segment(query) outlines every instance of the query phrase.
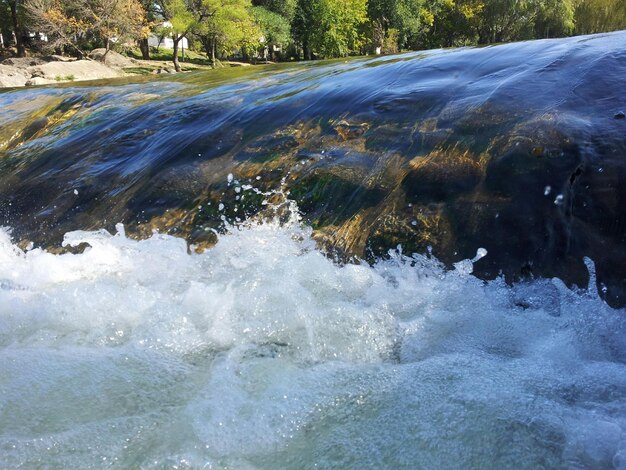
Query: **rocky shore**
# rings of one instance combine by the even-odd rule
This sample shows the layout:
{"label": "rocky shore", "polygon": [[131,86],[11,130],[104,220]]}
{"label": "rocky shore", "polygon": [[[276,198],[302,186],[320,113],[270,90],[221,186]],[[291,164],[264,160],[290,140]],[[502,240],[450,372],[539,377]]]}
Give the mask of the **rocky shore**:
{"label": "rocky shore", "polygon": [[[123,69],[142,65],[142,61],[131,59],[113,51],[107,52],[103,49],[96,49],[90,53],[88,58],[80,60],[54,55],[40,57],[10,58],[0,61],[0,88],[29,86],[51,84],[63,82],[114,78],[129,75]],[[171,72],[165,64],[162,68],[156,68],[156,72],[160,71]],[[149,64],[154,68],[154,64]]]}

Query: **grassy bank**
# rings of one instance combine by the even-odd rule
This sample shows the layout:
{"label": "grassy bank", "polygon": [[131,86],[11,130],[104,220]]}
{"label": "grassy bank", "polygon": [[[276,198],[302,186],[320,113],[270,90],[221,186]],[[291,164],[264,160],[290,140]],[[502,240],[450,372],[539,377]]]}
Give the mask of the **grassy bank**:
{"label": "grassy bank", "polygon": [[[181,65],[187,63],[197,65],[211,66],[210,59],[203,53],[190,50],[184,50],[184,55],[182,51],[179,51],[179,59]],[[171,62],[173,59],[173,51],[170,49],[166,49],[162,47],[158,49],[154,47],[150,47],[150,61],[164,61]],[[130,57],[139,60],[143,60],[141,52],[138,48],[131,48],[125,53]]]}

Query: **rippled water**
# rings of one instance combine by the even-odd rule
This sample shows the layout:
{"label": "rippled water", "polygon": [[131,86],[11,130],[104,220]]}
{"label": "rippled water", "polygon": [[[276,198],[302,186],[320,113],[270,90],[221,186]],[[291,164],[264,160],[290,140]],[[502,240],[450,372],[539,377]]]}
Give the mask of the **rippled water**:
{"label": "rippled water", "polygon": [[623,305],[626,261],[623,175],[626,135],[618,110],[626,106],[623,84],[626,62],[623,33],[366,59],[187,75],[165,81],[79,85],[0,92],[0,226],[0,311],[0,468],[626,468],[626,311],[606,305]]}
{"label": "rippled water", "polygon": [[474,270],[481,278],[493,279],[503,272],[509,281],[529,277],[559,277],[569,285],[586,286],[588,279],[584,256],[597,262],[598,287],[614,307],[626,304],[626,187],[620,183],[626,176],[626,119],[617,119],[626,108],[624,31],[610,34],[518,43],[482,48],[467,48],[308,64],[288,64],[189,74],[146,82],[144,78],[100,84],[75,84],[0,92],[0,223],[12,227],[16,243],[57,247],[66,231],[113,228],[122,221],[131,235],[146,238],[155,229],[201,245],[214,243],[213,230],[223,230],[222,214],[234,221],[260,212],[261,199],[225,200],[227,174],[236,173],[243,184],[254,184],[268,192],[283,179],[319,242],[348,258],[352,256],[374,260],[401,243],[408,252],[424,253],[429,245],[446,266],[473,256],[480,245],[491,253]]}

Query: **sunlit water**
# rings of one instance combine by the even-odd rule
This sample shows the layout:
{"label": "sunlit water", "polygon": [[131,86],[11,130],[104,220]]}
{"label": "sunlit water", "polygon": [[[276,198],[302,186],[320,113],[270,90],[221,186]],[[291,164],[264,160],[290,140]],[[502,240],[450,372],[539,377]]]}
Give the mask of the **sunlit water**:
{"label": "sunlit water", "polygon": [[104,231],[68,233],[65,244],[89,243],[84,253],[56,255],[37,249],[25,252],[12,245],[8,229],[0,234],[0,468],[626,468],[626,312],[610,309],[593,290],[572,292],[556,278],[508,287],[502,280],[483,282],[471,276],[471,261],[459,263],[456,270],[446,271],[433,257],[397,253],[375,265],[338,265],[316,249],[307,227],[292,219],[288,223],[259,222],[231,228],[212,250],[190,255],[184,240],[157,234],[145,241],[127,239],[120,225],[115,236]]}
{"label": "sunlit water", "polygon": [[[0,92],[0,227],[0,257],[0,469],[26,468],[443,469],[626,468],[626,311],[607,307],[626,303],[625,126],[626,31],[604,35],[313,64],[285,65],[185,75],[143,83],[81,84]],[[66,231],[65,244],[90,247],[78,254],[52,254]],[[280,223],[265,213],[288,193],[295,202],[279,209]],[[318,247],[324,246],[342,260],[367,256],[373,263],[341,264]],[[497,273],[535,280],[507,284]],[[218,243],[200,255],[187,243],[206,246]]]}

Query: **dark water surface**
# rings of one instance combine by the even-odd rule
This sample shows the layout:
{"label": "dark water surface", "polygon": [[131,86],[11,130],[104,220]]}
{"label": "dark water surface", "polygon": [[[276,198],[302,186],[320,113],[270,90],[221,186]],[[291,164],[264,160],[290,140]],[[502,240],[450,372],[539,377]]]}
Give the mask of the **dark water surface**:
{"label": "dark water surface", "polygon": [[[623,304],[626,270],[624,203],[626,194],[623,188],[626,120],[615,118],[626,108],[624,32],[588,37],[520,43],[477,49],[442,50],[380,58],[190,74],[180,78],[143,83],[16,90],[0,94],[0,216],[18,238],[45,245],[58,243],[66,230],[107,227],[123,221],[131,232],[150,233],[153,228],[187,237],[191,242],[208,242],[205,229],[221,226],[219,211],[196,209],[211,202],[214,209],[220,202],[228,172],[246,182],[262,174],[263,188],[276,188],[281,178],[289,174],[285,184],[322,241],[348,255],[377,256],[401,243],[406,250],[424,253],[429,245],[446,264],[471,256],[482,245],[491,253],[477,268],[477,273],[492,279],[502,270],[508,277],[555,276],[586,286],[583,256],[594,258],[612,303]],[[258,201],[250,201],[237,214],[258,212]],[[234,221],[234,204],[227,204],[226,215]]]}
{"label": "dark water surface", "polygon": [[[149,234],[154,229],[183,236],[196,243],[212,243],[205,229],[222,226],[218,205],[223,197],[228,172],[246,183],[262,178],[258,186],[277,189],[281,177],[320,240],[347,255],[375,258],[402,243],[406,251],[424,253],[429,245],[446,264],[472,256],[480,245],[491,254],[475,267],[478,274],[493,279],[501,270],[509,277],[556,276],[584,287],[587,282],[584,255],[596,261],[600,281],[607,285],[610,302],[623,305],[626,273],[624,171],[626,120],[615,118],[626,108],[624,33],[476,48],[432,51],[388,57],[192,74],[172,80],[102,86],[26,89],[0,93],[0,216],[18,238],[45,245],[57,244],[67,230],[109,228],[122,221],[130,232]],[[258,212],[260,201],[250,198],[245,205],[225,200],[227,220]]]}

